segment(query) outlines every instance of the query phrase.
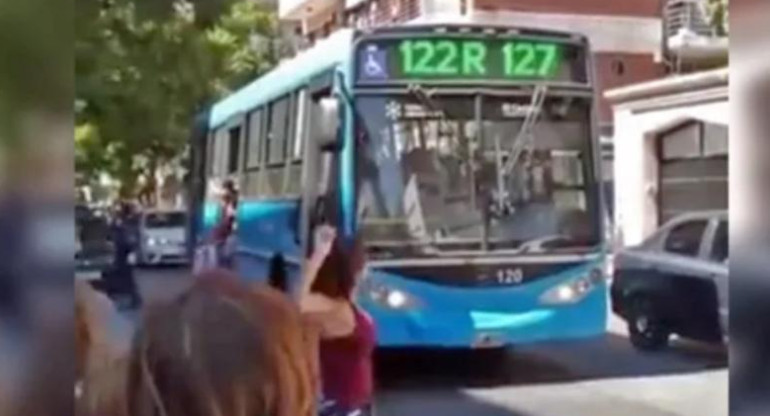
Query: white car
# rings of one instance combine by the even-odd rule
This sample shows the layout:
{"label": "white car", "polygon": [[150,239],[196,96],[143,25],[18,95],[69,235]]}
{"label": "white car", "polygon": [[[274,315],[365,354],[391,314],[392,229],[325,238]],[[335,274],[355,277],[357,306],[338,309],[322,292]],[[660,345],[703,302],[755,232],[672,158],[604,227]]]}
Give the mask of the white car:
{"label": "white car", "polygon": [[187,216],[185,212],[180,210],[165,210],[163,211],[147,211],[142,214],[139,224],[139,235],[140,239],[138,253],[138,262],[142,265],[161,265],[184,264],[188,263],[186,243],[186,232]]}

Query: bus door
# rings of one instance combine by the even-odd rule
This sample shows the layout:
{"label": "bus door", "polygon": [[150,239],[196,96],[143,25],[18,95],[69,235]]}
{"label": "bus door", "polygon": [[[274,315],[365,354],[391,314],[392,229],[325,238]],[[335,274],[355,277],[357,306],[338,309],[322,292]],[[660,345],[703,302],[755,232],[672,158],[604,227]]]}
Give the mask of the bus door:
{"label": "bus door", "polygon": [[208,150],[208,129],[209,109],[198,115],[195,119],[190,139],[188,172],[184,182],[188,193],[187,198],[188,219],[186,239],[188,258],[193,258],[196,245],[202,229],[203,211],[206,195],[207,170],[206,157]]}
{"label": "bus door", "polygon": [[304,184],[299,222],[299,242],[306,257],[312,252],[312,231],[319,223],[340,224],[340,200],[339,196],[340,164],[339,144],[342,143],[341,131],[338,127],[341,123],[341,115],[333,97],[333,72],[328,72],[311,81],[309,91],[309,102],[311,110],[306,121],[308,125],[307,133],[306,161]]}
{"label": "bus door", "polygon": [[[241,113],[214,129],[200,129],[201,133],[194,134],[195,139],[201,137],[200,141],[191,143],[193,175],[190,204],[191,239],[188,243],[193,251],[191,258],[195,267],[210,267],[216,248],[216,243],[213,239],[213,231],[219,224],[222,217],[221,203],[222,187],[226,180],[230,180],[240,189],[241,169],[240,162],[243,151],[243,142],[245,117]],[[207,123],[208,117],[201,116],[198,122],[202,124]]]}

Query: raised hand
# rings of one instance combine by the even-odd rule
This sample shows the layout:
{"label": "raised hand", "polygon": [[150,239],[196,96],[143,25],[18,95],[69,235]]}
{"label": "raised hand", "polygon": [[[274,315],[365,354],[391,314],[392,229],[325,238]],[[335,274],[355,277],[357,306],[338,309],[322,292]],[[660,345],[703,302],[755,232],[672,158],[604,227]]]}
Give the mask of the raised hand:
{"label": "raised hand", "polygon": [[332,226],[323,224],[317,227],[314,233],[314,257],[321,259],[325,259],[329,255],[337,235],[336,231]]}

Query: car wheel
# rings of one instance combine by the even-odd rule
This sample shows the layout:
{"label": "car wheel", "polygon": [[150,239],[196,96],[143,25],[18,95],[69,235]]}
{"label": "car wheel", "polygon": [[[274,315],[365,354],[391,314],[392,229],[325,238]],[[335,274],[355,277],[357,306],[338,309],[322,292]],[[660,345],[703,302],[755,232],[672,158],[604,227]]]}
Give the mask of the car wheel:
{"label": "car wheel", "polygon": [[668,346],[669,340],[671,334],[655,302],[652,298],[645,296],[633,299],[627,320],[630,339],[633,346],[640,350],[647,351],[653,351],[662,349]]}

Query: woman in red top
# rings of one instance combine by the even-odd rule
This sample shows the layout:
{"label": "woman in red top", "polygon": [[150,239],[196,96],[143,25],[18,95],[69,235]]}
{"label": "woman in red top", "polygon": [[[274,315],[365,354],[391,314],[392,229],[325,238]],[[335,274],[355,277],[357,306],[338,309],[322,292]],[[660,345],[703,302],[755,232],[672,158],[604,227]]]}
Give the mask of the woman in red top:
{"label": "woman in red top", "polygon": [[353,295],[356,284],[365,271],[365,253],[362,243],[357,239],[350,250],[346,250],[331,227],[321,226],[316,232],[315,251],[309,260],[300,294],[300,303],[302,311],[316,322],[320,330],[321,338],[319,349],[322,392],[321,416],[370,416],[373,396],[372,354],[375,344],[375,332],[373,323],[369,316],[354,303]]}
{"label": "woman in red top", "polygon": [[227,179],[222,184],[223,191],[221,203],[221,214],[220,221],[213,231],[213,241],[217,250],[218,266],[225,268],[232,268],[232,260],[237,206],[238,204],[238,193],[232,180]]}

